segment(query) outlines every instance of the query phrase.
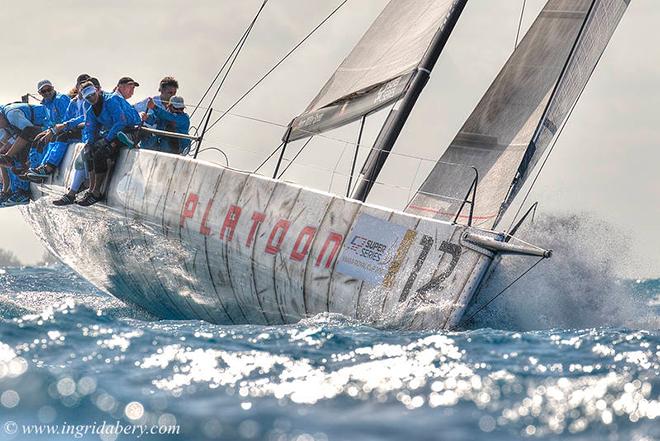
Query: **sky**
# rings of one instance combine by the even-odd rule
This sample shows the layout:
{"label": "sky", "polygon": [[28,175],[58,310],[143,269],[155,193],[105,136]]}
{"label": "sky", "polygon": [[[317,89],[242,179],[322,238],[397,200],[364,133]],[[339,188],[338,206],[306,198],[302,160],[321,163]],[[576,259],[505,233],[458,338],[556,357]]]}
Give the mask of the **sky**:
{"label": "sky", "polygon": [[[130,1],[97,2],[36,0],[29,2],[7,2],[0,17],[3,34],[2,68],[0,72],[0,102],[11,102],[27,92],[35,94],[38,80],[49,78],[61,92],[67,91],[81,72],[97,76],[108,91],[121,76],[131,76],[141,84],[132,101],[157,94],[157,83],[164,75],[174,75],[182,85],[179,91],[189,105],[197,102],[261,5],[262,0]],[[653,0],[633,0],[534,188],[529,200],[540,201],[540,213],[592,219],[609,224],[629,241],[631,253],[619,270],[631,277],[660,276],[660,179],[657,172],[660,161],[658,110],[660,106],[660,53],[657,49],[660,2]],[[452,139],[512,52],[523,0],[470,0],[395,148],[395,153],[381,176],[383,184],[375,188],[370,201],[399,209]],[[252,170],[278,145],[286,124],[302,112],[385,5],[387,0],[351,0],[208,134],[204,146],[221,148],[234,168]],[[214,105],[214,109],[226,109],[316,25],[339,4],[339,0],[269,0]],[[285,175],[285,179],[340,193],[344,191],[358,127],[354,125],[328,133],[328,138],[314,140]],[[0,210],[0,247],[12,251],[26,263],[35,263],[44,251],[17,208]],[[528,28],[546,1],[528,0],[523,21],[523,32]],[[368,121],[364,137],[365,145],[376,136],[383,113]],[[224,164],[224,158],[215,150],[207,150],[200,157]],[[289,159],[301,145],[292,145]],[[272,170],[272,160],[262,171]]]}

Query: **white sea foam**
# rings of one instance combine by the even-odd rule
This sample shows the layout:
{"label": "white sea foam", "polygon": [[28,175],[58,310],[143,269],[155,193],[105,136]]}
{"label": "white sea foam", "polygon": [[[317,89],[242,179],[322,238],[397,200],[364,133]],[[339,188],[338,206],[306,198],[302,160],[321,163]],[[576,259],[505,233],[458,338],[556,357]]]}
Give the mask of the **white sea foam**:
{"label": "white sea foam", "polygon": [[[540,264],[476,316],[470,327],[487,327],[525,330],[555,328],[585,328],[601,326],[617,326],[635,328],[653,328],[659,325],[648,308],[648,300],[636,294],[629,284],[617,277],[624,269],[630,259],[629,241],[625,234],[605,223],[584,215],[560,216],[549,215],[539,218],[524,230],[519,231],[517,235],[528,241],[554,250],[552,258]],[[502,290],[535,262],[533,257],[504,257],[487,282],[466,317]]]}

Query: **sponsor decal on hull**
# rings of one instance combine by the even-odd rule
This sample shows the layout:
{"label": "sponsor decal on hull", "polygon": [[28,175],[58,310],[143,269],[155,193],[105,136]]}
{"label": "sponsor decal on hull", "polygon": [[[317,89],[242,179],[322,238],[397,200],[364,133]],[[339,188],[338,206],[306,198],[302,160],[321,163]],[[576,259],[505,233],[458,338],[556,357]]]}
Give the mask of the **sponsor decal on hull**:
{"label": "sponsor decal on hull", "polygon": [[340,273],[376,285],[382,285],[395,258],[398,250],[408,230],[407,228],[366,214],[361,214],[355,223],[341,251],[336,269]]}
{"label": "sponsor decal on hull", "polygon": [[[318,227],[311,225],[300,226],[288,219],[273,219],[271,231],[265,232],[267,239],[256,251],[268,255],[279,255],[297,263],[310,259],[315,267],[331,269],[337,260],[336,272],[376,286],[392,287],[413,245],[421,246],[419,255],[410,257],[414,263],[398,296],[398,302],[403,303],[409,300],[433,303],[426,295],[444,290],[443,282],[452,274],[458,263],[462,250],[459,245],[427,235],[394,223],[362,213],[353,224],[346,241],[341,233],[333,231],[319,232]],[[258,229],[269,220],[264,212],[257,211],[246,212],[240,205],[229,205],[222,219],[209,219],[215,199],[201,200],[197,193],[187,193],[181,211],[179,223],[181,228],[190,228],[187,221],[200,218],[198,232],[206,236],[215,235],[225,242],[231,242],[240,237],[245,237],[243,245],[247,248],[254,248]],[[422,268],[434,246],[441,254],[436,256],[437,264],[428,280],[420,282]],[[313,242],[320,232],[322,235],[318,255],[309,256]],[[282,250],[286,237],[295,238],[291,250]],[[448,264],[440,265],[444,255],[450,256]],[[248,235],[235,233],[239,227],[246,230]],[[215,231],[209,225],[218,225]]]}
{"label": "sponsor decal on hull", "polygon": [[[247,217],[249,221],[249,230],[244,243],[245,247],[253,248],[255,240],[255,235],[258,229],[266,220],[266,215],[260,211],[245,212],[241,206],[230,204],[223,219],[222,224],[218,231],[213,231],[209,226],[213,219],[208,218],[214,203],[214,199],[210,199],[204,203],[196,193],[189,193],[185,199],[181,212],[179,224],[181,228],[188,228],[186,221],[195,217],[198,213],[203,211],[202,218],[199,228],[199,233],[208,236],[217,234],[222,241],[229,242],[233,241],[240,221]],[[308,225],[301,228],[287,219],[278,219],[268,234],[268,239],[263,249],[257,250],[266,254],[275,255],[282,252],[282,245],[286,237],[295,235],[296,238],[292,249],[288,254],[288,258],[294,261],[304,261],[308,256],[312,243],[318,232],[316,227]],[[313,265],[331,268],[336,258],[344,238],[340,233],[330,231],[325,234],[324,241],[319,254],[315,258]]]}

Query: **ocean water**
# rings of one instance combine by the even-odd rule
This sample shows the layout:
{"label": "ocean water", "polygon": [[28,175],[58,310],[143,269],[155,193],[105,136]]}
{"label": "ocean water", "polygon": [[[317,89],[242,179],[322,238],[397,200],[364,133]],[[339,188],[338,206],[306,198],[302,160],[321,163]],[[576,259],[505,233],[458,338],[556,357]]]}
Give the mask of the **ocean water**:
{"label": "ocean water", "polygon": [[[199,321],[160,321],[99,291],[64,266],[0,269],[0,440],[64,439],[243,440],[305,441],[320,440],[543,440],[660,440],[660,326],[660,279],[630,280],[611,277],[611,261],[584,258],[584,244],[576,251],[568,234],[554,246],[563,251],[553,264],[535,270],[455,332],[417,332],[373,328],[336,315],[321,315],[290,326],[218,326]],[[503,261],[476,303],[482,304],[504,288],[530,261],[509,259]],[[595,241],[591,250],[612,245]],[[555,234],[547,224],[541,234]]]}

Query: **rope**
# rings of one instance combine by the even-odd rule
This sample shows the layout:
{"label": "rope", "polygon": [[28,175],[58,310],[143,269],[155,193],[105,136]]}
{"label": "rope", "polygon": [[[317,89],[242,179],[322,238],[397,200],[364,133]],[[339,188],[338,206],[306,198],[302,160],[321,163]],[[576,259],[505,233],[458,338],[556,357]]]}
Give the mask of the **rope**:
{"label": "rope", "polygon": [[208,147],[199,151],[198,153],[202,153],[208,151],[216,151],[218,152],[224,157],[225,161],[227,167],[229,167],[229,161],[227,156],[224,151],[216,147]]}
{"label": "rope", "polygon": [[219,117],[208,127],[207,132],[210,130],[221,120],[262,82],[307,40],[341,8],[349,0],[343,0],[338,6],[309,33],[298,43],[281,59],[268,71],[251,87],[237,100]]}
{"label": "rope", "polygon": [[517,31],[516,38],[514,46],[514,50],[517,48],[523,20],[526,3],[526,0],[523,0],[522,8]]}
{"label": "rope", "polygon": [[191,119],[200,107],[203,101],[211,90],[214,85],[229,62],[233,59],[225,76],[218,87],[209,107],[211,107],[230,71],[251,31],[264,8],[268,0],[264,0],[257,13],[229,55],[195,107],[190,116]]}
{"label": "rope", "polygon": [[460,322],[459,327],[469,322],[478,314],[495,300],[534,268],[542,261],[546,258],[542,256],[538,261],[520,275],[490,300],[479,308],[476,312],[466,319]]}

